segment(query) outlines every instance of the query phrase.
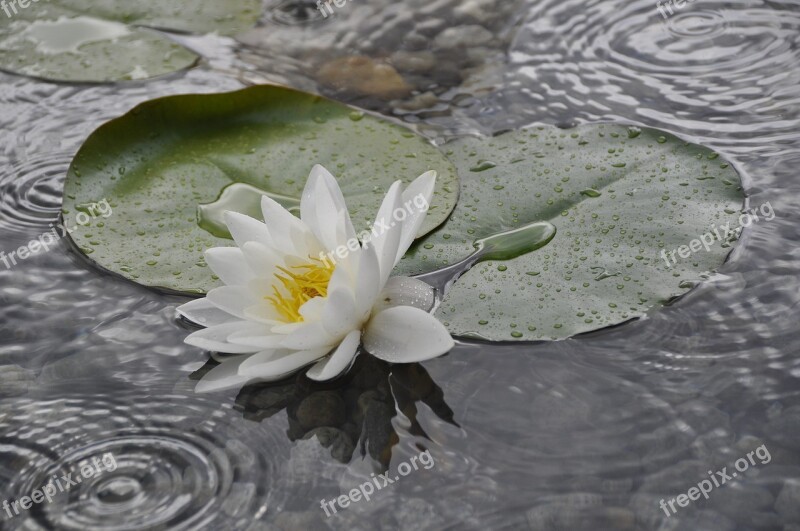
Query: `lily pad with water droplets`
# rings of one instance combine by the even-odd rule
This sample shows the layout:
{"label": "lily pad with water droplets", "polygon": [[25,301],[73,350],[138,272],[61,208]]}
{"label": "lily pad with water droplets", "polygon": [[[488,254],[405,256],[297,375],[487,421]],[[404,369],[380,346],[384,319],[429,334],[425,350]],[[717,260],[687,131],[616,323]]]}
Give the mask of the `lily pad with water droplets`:
{"label": "lily pad with water droplets", "polygon": [[438,171],[437,184],[422,233],[441,225],[455,205],[459,188],[455,168],[436,147],[407,129],[318,96],[274,86],[258,86],[231,93],[173,96],[149,101],[97,129],[79,150],[67,174],[63,210],[66,226],[74,226],[81,207],[107,199],[114,214],[90,222],[70,235],[76,246],[100,266],[144,285],[182,292],[203,293],[219,284],[202,259],[206,248],[233,245],[221,220],[223,210],[235,210],[261,219],[260,194],[268,194],[292,211],[297,205],[312,165],[321,163],[337,177],[357,231],[369,228],[391,183],[399,179],[407,183],[430,169]]}
{"label": "lily pad with water droplets", "polygon": [[49,80],[77,82],[101,82],[144,79],[166,74],[192,66],[199,59],[196,54],[151,28],[183,32],[232,34],[247,29],[255,23],[260,11],[260,2],[256,0],[227,0],[223,2],[212,0],[40,0],[23,8],[16,3],[7,2],[0,6],[0,69]]}
{"label": "lily pad with water droplets", "polygon": [[682,259],[677,253],[669,265],[662,257],[708,232],[711,226],[737,225],[744,198],[737,172],[712,151],[658,131],[611,125],[592,125],[565,130],[552,127],[539,127],[488,138],[463,138],[443,146],[463,178],[460,201],[447,223],[417,243],[398,267],[405,274],[427,272],[459,261],[474,251],[475,241],[534,223],[555,228],[555,236],[544,245],[526,246],[525,241],[493,242],[493,251],[456,281],[435,313],[454,335],[496,340],[535,340],[564,338],[633,319],[685,292],[706,273],[722,265],[730,250],[730,241],[717,242]]}

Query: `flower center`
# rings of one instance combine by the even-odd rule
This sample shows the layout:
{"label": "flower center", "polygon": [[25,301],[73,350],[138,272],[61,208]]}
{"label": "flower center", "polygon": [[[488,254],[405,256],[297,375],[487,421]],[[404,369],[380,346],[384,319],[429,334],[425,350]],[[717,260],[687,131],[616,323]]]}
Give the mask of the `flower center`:
{"label": "flower center", "polygon": [[273,275],[280,281],[286,292],[285,296],[279,291],[277,285],[273,285],[274,297],[266,297],[273,305],[287,323],[302,322],[303,318],[299,311],[303,304],[316,297],[323,297],[327,296],[328,285],[335,268],[333,264],[310,257],[311,262],[294,266],[290,268],[277,267],[283,274],[277,274]]}

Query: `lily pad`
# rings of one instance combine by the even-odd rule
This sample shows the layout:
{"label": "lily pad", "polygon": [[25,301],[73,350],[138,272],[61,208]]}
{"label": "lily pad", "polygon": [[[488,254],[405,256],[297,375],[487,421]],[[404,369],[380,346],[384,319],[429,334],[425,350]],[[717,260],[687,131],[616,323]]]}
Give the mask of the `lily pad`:
{"label": "lily pad", "polygon": [[63,212],[66,226],[76,226],[80,210],[106,199],[114,212],[72,232],[73,243],[100,266],[146,286],[191,293],[203,293],[219,284],[203,261],[203,253],[208,247],[233,245],[215,221],[224,207],[260,217],[253,194],[267,193],[289,207],[298,202],[312,165],[323,164],[338,178],[357,231],[371,226],[389,184],[399,179],[408,183],[427,170],[434,169],[440,174],[422,233],[432,230],[446,219],[458,199],[458,179],[454,167],[435,146],[407,129],[321,97],[277,86],[258,86],[231,93],[171,96],[146,102],[125,115],[100,127],[88,138],[75,157],[66,178]]}
{"label": "lily pad", "polygon": [[4,3],[0,17],[0,69],[50,80],[62,81],[101,82],[150,78],[190,67],[198,60],[197,55],[158,32],[146,27],[184,32],[232,34],[247,29],[257,21],[261,3],[257,0],[228,0],[221,2],[210,0],[137,0],[41,0],[23,9],[18,3]]}
{"label": "lily pad", "polygon": [[[444,146],[462,176],[462,197],[448,222],[419,242],[398,267],[405,274],[421,273],[455,263],[474,252],[476,242],[501,232],[518,230],[512,236],[527,233],[518,229],[534,223],[536,231],[552,224],[556,234],[544,246],[526,246],[525,242],[511,239],[509,244],[493,244],[493,251],[455,282],[436,312],[453,335],[493,340],[535,340],[564,338],[633,319],[689,290],[706,273],[723,264],[731,248],[722,226],[736,227],[744,200],[739,178],[733,168],[712,151],[659,131],[612,125],[590,125],[567,130],[550,127],[539,127],[488,138],[462,138]],[[663,256],[708,232],[715,225],[724,239],[682,258],[664,260]]]}

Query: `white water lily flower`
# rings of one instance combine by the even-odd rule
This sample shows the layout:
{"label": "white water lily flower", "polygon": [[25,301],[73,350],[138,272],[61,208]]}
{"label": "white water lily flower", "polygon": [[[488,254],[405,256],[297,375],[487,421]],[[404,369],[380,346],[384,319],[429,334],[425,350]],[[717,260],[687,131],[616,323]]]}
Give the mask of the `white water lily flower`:
{"label": "white water lily flower", "polygon": [[[369,241],[358,241],[338,183],[326,169],[318,165],[312,169],[302,196],[299,219],[266,195],[261,199],[265,223],[235,212],[226,212],[226,223],[238,247],[213,247],[206,252],[207,263],[225,285],[209,291],[206,297],[178,307],[179,314],[207,328],[190,334],[184,342],[215,352],[211,356],[222,363],[205,375],[197,385],[197,392],[221,390],[259,381],[275,381],[313,363],[306,376],[317,381],[333,379],[349,369],[360,345],[377,358],[394,363],[420,362],[447,353],[455,344],[443,325],[428,312],[433,303],[433,291],[426,283],[407,277],[390,277],[390,272],[411,245],[423,222],[433,194],[436,172],[423,173],[402,192],[400,180],[391,186],[381,206]],[[413,206],[420,197],[425,199],[423,208]]]}

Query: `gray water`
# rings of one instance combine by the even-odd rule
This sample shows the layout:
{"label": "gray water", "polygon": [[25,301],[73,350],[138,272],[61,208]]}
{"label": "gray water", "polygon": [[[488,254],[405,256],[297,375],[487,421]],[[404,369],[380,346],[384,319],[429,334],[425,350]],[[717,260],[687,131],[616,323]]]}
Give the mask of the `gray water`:
{"label": "gray water", "polygon": [[[348,378],[332,384],[314,385],[303,379],[202,396],[192,391],[209,355],[182,342],[188,331],[173,311],[185,298],[161,295],[93,269],[64,243],[0,273],[0,499],[19,499],[92,456],[113,454],[116,466],[12,518],[0,509],[2,529],[159,529],[304,530],[308,529],[761,530],[800,530],[800,333],[797,315],[800,293],[798,168],[800,164],[800,5],[795,1],[688,2],[665,22],[652,1],[491,0],[352,0],[325,20],[309,2],[269,2],[260,26],[237,41],[216,37],[177,37],[206,58],[197,68],[152,82],[102,86],[53,84],[1,74],[0,83],[0,249],[9,252],[48,230],[59,214],[64,174],[74,153],[93,129],[145,100],[169,94],[227,91],[262,82],[276,82],[320,93],[394,117],[439,141],[462,133],[490,133],[537,123],[563,125],[616,121],[664,129],[717,150],[737,166],[754,207],[770,200],[777,217],[748,229],[721,270],[676,303],[635,322],[567,341],[524,345],[461,343],[448,355],[419,365],[392,367],[363,356]],[[764,444],[771,458],[668,517],[658,503],[679,495]],[[328,518],[319,505],[386,471],[397,477],[397,467],[427,449],[435,461]],[[405,81],[369,95],[348,76],[335,78],[345,56],[367,56],[350,62],[368,68],[389,59]]]}

